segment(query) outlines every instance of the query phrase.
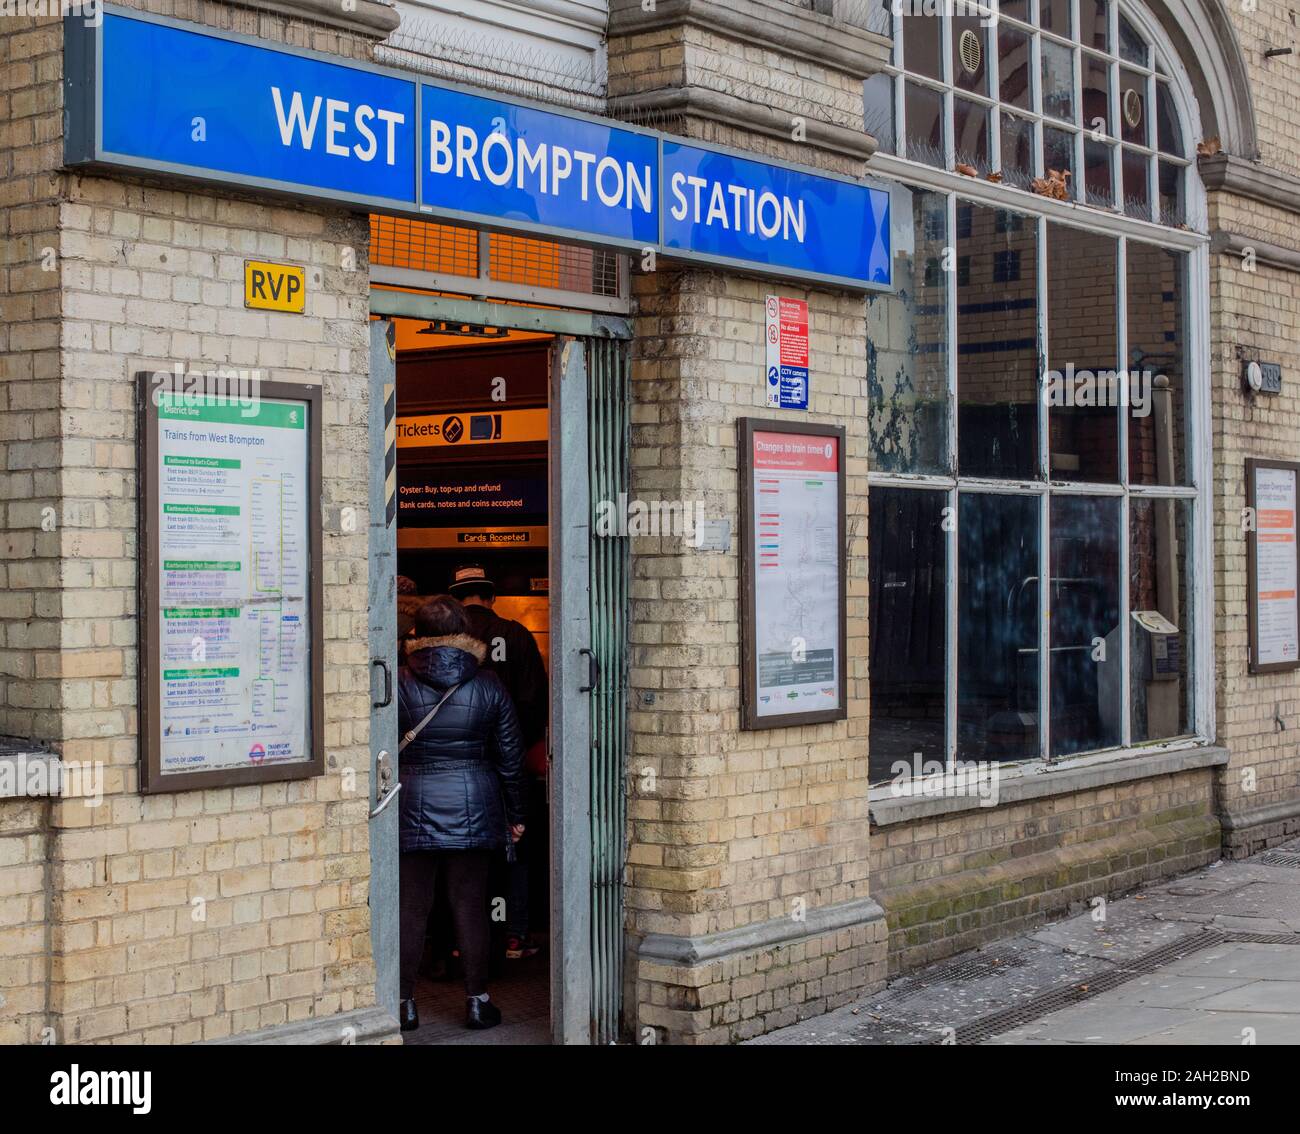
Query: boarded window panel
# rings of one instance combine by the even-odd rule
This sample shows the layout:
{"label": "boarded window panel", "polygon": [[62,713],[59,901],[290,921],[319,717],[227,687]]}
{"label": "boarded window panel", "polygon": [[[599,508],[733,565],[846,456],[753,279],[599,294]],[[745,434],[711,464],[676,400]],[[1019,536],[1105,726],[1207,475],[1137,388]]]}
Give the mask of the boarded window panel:
{"label": "boarded window panel", "polygon": [[1036,497],[961,493],[958,528],[958,758],[966,760],[1019,760],[1039,755],[1038,607],[1039,505]]}
{"label": "boarded window panel", "polygon": [[872,488],[869,505],[870,680],[871,684],[870,773],[872,783],[894,778],[896,760],[911,764],[918,753],[923,761],[944,761],[946,753],[946,667],[945,534],[943,527],[944,492],[889,488]]}

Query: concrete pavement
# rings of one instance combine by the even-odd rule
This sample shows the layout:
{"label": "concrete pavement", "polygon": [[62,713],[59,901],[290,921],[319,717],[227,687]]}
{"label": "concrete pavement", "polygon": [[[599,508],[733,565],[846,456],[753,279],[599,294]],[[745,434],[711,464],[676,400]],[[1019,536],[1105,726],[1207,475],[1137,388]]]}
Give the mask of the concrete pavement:
{"label": "concrete pavement", "polygon": [[882,991],[842,1008],[752,1040],[756,1044],[841,1045],[912,1044],[1106,1044],[1137,1045],[1300,1044],[1300,844],[1299,840],[1243,861],[1220,863],[1112,901],[1099,900],[1090,908],[1032,933],[978,949],[899,978]]}

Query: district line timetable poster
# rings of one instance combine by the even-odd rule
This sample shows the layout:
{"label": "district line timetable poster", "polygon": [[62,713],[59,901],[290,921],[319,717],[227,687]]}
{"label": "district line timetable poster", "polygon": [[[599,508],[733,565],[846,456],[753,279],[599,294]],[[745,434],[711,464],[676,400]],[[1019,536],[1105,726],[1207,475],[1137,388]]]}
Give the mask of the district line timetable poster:
{"label": "district line timetable poster", "polygon": [[158,406],[158,494],[155,502],[159,557],[160,773],[198,772],[298,762],[311,759],[309,729],[308,488],[309,436],[307,403],[260,398],[248,405],[213,398],[161,395]]}
{"label": "district line timetable poster", "polygon": [[839,544],[839,438],[822,435],[755,431],[752,436],[755,681],[755,713],[758,718],[840,710]]}

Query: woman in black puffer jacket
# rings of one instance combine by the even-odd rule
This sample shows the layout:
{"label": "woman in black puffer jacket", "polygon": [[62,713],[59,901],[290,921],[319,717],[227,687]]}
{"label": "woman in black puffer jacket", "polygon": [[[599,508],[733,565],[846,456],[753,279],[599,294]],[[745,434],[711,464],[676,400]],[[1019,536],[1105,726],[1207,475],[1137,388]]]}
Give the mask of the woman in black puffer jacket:
{"label": "woman in black puffer jacket", "polygon": [[[443,872],[465,973],[468,1027],[485,1028],[500,1023],[500,1011],[489,1002],[486,985],[489,947],[487,888],[491,856],[523,834],[524,797],[521,736],[512,700],[495,674],[478,669],[487,647],[468,633],[468,621],[461,603],[446,595],[429,599],[419,611],[399,676],[399,723],[404,745],[400,754],[401,1029],[418,1028],[413,990],[439,874]],[[420,725],[441,701],[436,716]]]}

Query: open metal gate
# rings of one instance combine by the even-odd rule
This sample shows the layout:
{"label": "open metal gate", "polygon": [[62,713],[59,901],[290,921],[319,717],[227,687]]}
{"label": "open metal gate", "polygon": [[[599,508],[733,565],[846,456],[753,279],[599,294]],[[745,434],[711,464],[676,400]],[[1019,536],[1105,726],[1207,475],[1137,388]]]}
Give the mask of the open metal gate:
{"label": "open metal gate", "polygon": [[589,494],[592,510],[589,569],[590,577],[589,609],[592,669],[590,679],[590,750],[592,1041],[599,1043],[616,1042],[620,1036],[624,957],[623,892],[626,851],[626,776],[630,549],[625,524],[598,524],[600,504],[621,509],[629,490],[629,445],[630,425],[627,342],[610,339],[587,338]]}

